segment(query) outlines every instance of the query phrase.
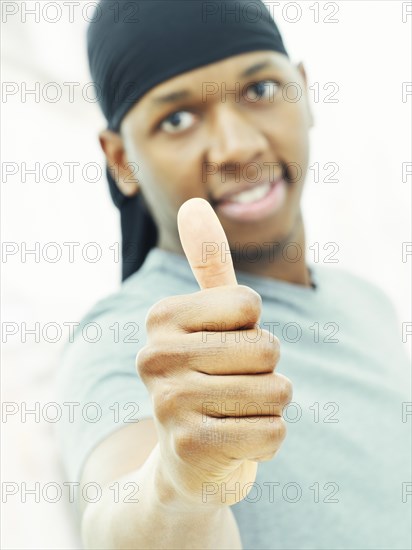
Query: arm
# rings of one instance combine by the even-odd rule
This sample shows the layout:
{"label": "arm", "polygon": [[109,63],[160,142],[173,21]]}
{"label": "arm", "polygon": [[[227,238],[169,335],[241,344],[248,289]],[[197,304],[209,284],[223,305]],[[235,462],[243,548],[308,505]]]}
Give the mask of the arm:
{"label": "arm", "polygon": [[[151,395],[155,423],[140,423],[115,435],[91,456],[85,470],[85,479],[94,478],[106,487],[103,498],[95,505],[89,504],[83,514],[83,536],[87,548],[180,548],[241,549],[240,535],[230,506],[244,498],[244,487],[251,487],[256,476],[258,462],[271,459],[277,452],[286,434],[282,411],[293,395],[289,379],[273,371],[279,359],[279,341],[257,326],[261,313],[261,297],[250,288],[237,285],[233,264],[222,261],[219,254],[204,264],[201,252],[201,235],[192,230],[191,219],[197,220],[197,232],[206,232],[213,243],[227,241],[218,219],[208,203],[201,198],[185,202],[179,213],[178,223],[183,246],[193,271],[202,290],[186,295],[172,296],[155,303],[146,316],[147,343],[139,350],[136,360],[138,374]],[[134,483],[139,487],[137,503],[113,502],[109,484],[118,479],[119,484]],[[249,423],[247,405],[252,397],[263,406],[256,422]],[[233,337],[226,341],[226,331],[231,331]],[[213,330],[204,330],[213,321]],[[268,412],[265,407],[269,402],[272,406]]]}
{"label": "arm", "polygon": [[[152,548],[242,548],[236,522],[229,506],[223,507],[195,506],[178,496],[166,480],[162,479],[155,426],[153,420],[147,419],[135,424],[129,425],[112,434],[93,451],[85,464],[81,485],[90,482],[95,482],[106,488],[100,501],[87,504],[84,500],[80,503],[82,514],[82,536],[85,548],[125,549]],[[119,502],[114,502],[114,493],[106,487],[116,481],[123,487],[126,482],[136,483],[140,490],[134,497],[138,499],[138,503],[122,502],[121,491]]]}

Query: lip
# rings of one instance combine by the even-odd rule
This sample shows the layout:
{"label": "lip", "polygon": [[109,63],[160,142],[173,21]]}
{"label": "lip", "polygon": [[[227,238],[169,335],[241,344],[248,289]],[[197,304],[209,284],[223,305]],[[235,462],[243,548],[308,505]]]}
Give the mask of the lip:
{"label": "lip", "polygon": [[[275,213],[280,210],[286,200],[287,188],[287,183],[282,176],[271,182],[270,188],[266,195],[259,200],[249,203],[237,203],[229,199],[238,193],[258,187],[257,184],[239,187],[234,191],[229,192],[223,195],[214,205],[216,213],[236,221],[257,221],[265,218]],[[259,185],[270,182],[261,182]]]}
{"label": "lip", "polygon": [[242,192],[246,191],[251,190],[267,183],[273,183],[278,181],[278,180],[282,179],[282,175],[281,175],[271,181],[267,179],[259,181],[260,182],[250,184],[242,185],[238,185],[231,190],[226,192],[219,196],[213,196],[213,203],[216,205],[221,202],[230,200],[230,198]]}

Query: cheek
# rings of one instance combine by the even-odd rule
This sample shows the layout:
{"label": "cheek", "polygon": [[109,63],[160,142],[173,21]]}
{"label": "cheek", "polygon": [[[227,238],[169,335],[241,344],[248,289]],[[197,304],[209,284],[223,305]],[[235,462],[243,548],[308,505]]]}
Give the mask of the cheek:
{"label": "cheek", "polygon": [[281,162],[290,163],[296,163],[300,166],[302,173],[306,172],[308,160],[308,125],[303,105],[295,104],[290,103],[286,105],[274,112],[272,117],[268,117],[264,122],[265,132],[271,144],[271,148],[274,154]]}
{"label": "cheek", "polygon": [[156,140],[150,141],[146,139],[134,140],[132,151],[133,160],[139,168],[137,178],[141,184],[143,193],[150,206],[163,213],[163,217],[174,217],[180,205],[188,199],[196,196],[206,198],[205,186],[202,182],[201,175],[201,154],[195,148],[189,137],[187,141],[179,140],[160,143]]}
{"label": "cheek", "polygon": [[180,148],[174,146],[171,151],[167,147],[163,147],[162,154],[157,154],[152,163],[152,171],[158,186],[160,186],[163,192],[173,204],[179,206],[186,200],[195,196],[206,198],[205,185],[202,181],[202,163],[201,156],[198,152],[184,146]]}
{"label": "cheek", "polygon": [[182,203],[190,198],[195,197],[207,198],[202,188],[201,181],[197,179],[195,170],[190,172],[184,162],[179,163],[175,160],[173,164],[169,163],[166,166],[154,163],[152,168],[147,175],[143,189],[144,194],[150,201],[153,204],[161,205],[161,210],[174,217]]}

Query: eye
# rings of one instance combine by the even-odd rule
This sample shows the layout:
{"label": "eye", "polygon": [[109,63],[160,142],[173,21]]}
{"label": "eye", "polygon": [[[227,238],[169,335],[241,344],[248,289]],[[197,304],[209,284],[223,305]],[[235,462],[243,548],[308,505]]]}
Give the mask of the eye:
{"label": "eye", "polygon": [[260,81],[253,84],[248,87],[245,95],[247,99],[254,102],[260,100],[260,99],[273,100],[273,99],[279,88],[279,83],[275,81],[271,80],[263,80],[265,81]]}
{"label": "eye", "polygon": [[184,131],[192,125],[194,121],[195,117],[193,114],[188,111],[176,111],[162,121],[159,127],[163,130],[168,133],[176,133]]}

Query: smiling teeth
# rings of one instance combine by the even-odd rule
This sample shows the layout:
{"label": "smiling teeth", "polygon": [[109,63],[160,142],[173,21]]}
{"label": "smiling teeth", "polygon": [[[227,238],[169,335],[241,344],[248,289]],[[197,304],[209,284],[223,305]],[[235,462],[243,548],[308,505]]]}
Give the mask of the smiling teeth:
{"label": "smiling teeth", "polygon": [[250,190],[239,193],[230,197],[230,202],[240,203],[242,204],[255,202],[261,199],[269,192],[270,188],[270,183],[266,183]]}

